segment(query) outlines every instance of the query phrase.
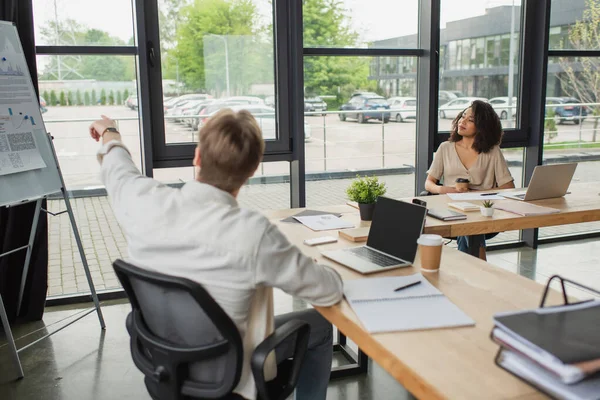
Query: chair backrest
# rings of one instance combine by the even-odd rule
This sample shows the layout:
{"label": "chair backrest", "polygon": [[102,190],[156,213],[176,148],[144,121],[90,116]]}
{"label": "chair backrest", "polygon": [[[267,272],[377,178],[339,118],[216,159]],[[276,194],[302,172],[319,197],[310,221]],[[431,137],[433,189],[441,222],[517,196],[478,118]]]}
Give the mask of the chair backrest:
{"label": "chair backrest", "polygon": [[146,386],[154,399],[178,399],[184,396],[209,399],[219,399],[228,396],[239,382],[243,359],[242,340],[236,325],[201,285],[193,281],[139,268],[120,260],[115,260],[113,267],[132,305],[132,310],[127,319],[127,328],[131,337],[131,353],[136,366],[144,373]]}

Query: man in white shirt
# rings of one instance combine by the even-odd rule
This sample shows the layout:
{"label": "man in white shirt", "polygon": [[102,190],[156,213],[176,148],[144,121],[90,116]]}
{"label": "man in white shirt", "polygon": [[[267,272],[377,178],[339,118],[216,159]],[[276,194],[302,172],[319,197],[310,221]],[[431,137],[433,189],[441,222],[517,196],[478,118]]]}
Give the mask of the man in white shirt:
{"label": "man in white shirt", "polygon": [[[190,279],[202,284],[236,324],[241,334],[244,348],[244,363],[240,381],[234,392],[246,399],[256,399],[256,390],[249,363],[252,352],[277,326],[290,319],[302,319],[311,324],[309,347],[296,390],[296,400],[325,400],[331,366],[332,352],[332,326],[313,309],[274,317],[272,288],[277,287],[290,294],[319,306],[330,306],[340,301],[343,295],[341,278],[334,270],[317,264],[289,242],[283,234],[260,213],[239,207],[236,198],[242,185],[253,175],[262,160],[264,145],[259,125],[249,112],[224,110],[214,117],[201,129],[193,163],[197,168],[196,180],[185,184],[181,189],[172,188],[140,174],[123,144],[115,123],[105,116],[91,125],[90,134],[97,142],[102,138],[103,145],[98,154],[103,182],[110,197],[115,215],[127,237],[130,262],[140,267]],[[275,376],[275,361],[271,360],[266,366],[266,376]],[[277,359],[284,359],[286,349],[276,353]]]}

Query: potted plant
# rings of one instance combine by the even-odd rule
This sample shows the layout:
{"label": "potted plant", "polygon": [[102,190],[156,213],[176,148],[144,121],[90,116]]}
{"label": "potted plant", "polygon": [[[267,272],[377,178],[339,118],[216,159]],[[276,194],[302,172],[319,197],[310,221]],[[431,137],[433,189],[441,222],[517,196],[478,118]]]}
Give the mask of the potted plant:
{"label": "potted plant", "polygon": [[493,206],[494,204],[492,201],[488,200],[484,201],[483,201],[482,205],[480,208],[481,214],[484,216],[489,217],[493,216],[494,210]]}
{"label": "potted plant", "polygon": [[374,176],[372,177],[361,177],[357,175],[357,179],[354,180],[347,189],[346,193],[349,199],[358,203],[360,212],[361,219],[365,221],[370,221],[372,218],[375,205],[378,197],[384,195],[387,190],[385,182],[379,182],[378,178]]}

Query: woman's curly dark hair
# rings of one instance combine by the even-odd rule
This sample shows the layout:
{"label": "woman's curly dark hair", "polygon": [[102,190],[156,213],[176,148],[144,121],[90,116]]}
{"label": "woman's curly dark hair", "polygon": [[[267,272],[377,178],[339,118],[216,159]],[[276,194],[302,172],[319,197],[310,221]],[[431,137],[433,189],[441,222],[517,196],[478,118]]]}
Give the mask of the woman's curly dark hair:
{"label": "woman's curly dark hair", "polygon": [[[503,133],[500,119],[490,104],[480,100],[474,100],[471,105],[476,131],[473,147],[478,153],[487,153],[495,146],[501,143]],[[452,125],[451,134],[449,140],[455,143],[463,139],[458,133],[458,125],[459,121],[466,109],[458,114],[456,118],[452,121]]]}

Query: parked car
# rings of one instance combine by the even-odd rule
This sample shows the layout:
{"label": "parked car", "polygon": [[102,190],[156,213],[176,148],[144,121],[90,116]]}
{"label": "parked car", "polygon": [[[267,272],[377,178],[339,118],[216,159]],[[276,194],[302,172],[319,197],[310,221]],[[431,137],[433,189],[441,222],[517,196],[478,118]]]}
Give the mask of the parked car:
{"label": "parked car", "polygon": [[126,106],[132,110],[137,110],[138,106],[138,99],[137,95],[131,95],[126,99],[125,104]]}
{"label": "parked car", "polygon": [[464,97],[466,97],[463,92],[456,90],[450,90],[450,92],[454,94],[457,98]]}
{"label": "parked car", "polygon": [[454,119],[458,114],[458,113],[469,107],[471,103],[475,100],[487,101],[487,98],[473,97],[465,97],[461,98],[457,98],[439,107],[439,118],[442,119],[447,119],[445,118]]}
{"label": "parked car", "polygon": [[264,100],[258,97],[252,96],[233,96],[225,98],[219,99],[221,101],[232,102],[236,102],[239,104],[257,104],[262,105],[264,104]]}
{"label": "parked car", "polygon": [[438,104],[441,105],[448,103],[448,102],[458,98],[456,94],[451,91],[444,90],[440,90],[438,94]]}
{"label": "parked car", "polygon": [[351,97],[360,96],[368,96],[377,97],[381,97],[380,95],[374,92],[366,91],[355,91],[352,95]]}
{"label": "parked car", "polygon": [[503,97],[497,97],[493,98],[488,101],[492,106],[500,119],[508,119],[509,113],[510,110],[510,116],[512,119],[516,118],[517,106],[517,98],[513,96],[511,103],[510,108],[508,103],[509,97],[505,96]]}
{"label": "parked car", "polygon": [[[230,108],[235,112],[243,110],[249,111],[255,118],[261,128],[263,139],[268,140],[272,140],[276,139],[276,112],[274,108],[263,105],[241,104],[234,105],[222,104],[216,104],[212,106],[205,108],[206,113],[200,122],[200,128],[213,116],[220,110],[226,107]],[[305,141],[310,141],[311,137],[311,127],[305,120],[304,125],[304,131]]]}
{"label": "parked car", "polygon": [[264,104],[269,107],[275,108],[275,96],[267,96],[264,101]]}
{"label": "parked car", "polygon": [[416,103],[417,99],[414,97],[392,97],[386,100],[389,103],[391,112],[391,119],[397,122],[402,122],[407,119],[416,119]]}
{"label": "parked car", "polygon": [[193,115],[186,121],[192,130],[196,131],[199,129],[200,121],[200,117],[199,117],[204,109],[210,106],[216,102],[213,100],[206,100],[197,105],[189,111],[189,115]]}
{"label": "parked car", "polygon": [[327,111],[327,103],[320,98],[321,97],[315,96],[317,97],[306,98],[305,97],[304,102],[305,106],[304,109],[306,112],[322,112]]}
{"label": "parked car", "polygon": [[47,107],[47,103],[45,99],[41,96],[39,96],[39,99],[40,111],[42,114],[48,111]]}
{"label": "parked car", "polygon": [[165,112],[175,107],[180,106],[186,102],[193,100],[207,100],[212,98],[212,96],[207,94],[187,94],[181,96],[172,98],[163,103],[164,111]]}
{"label": "parked car", "polygon": [[180,122],[183,114],[183,110],[188,108],[196,104],[197,100],[186,100],[178,103],[178,105],[173,107],[169,109],[165,112],[165,116],[171,121]]}
{"label": "parked car", "polygon": [[190,101],[183,107],[182,112],[182,122],[184,123],[193,129],[194,123],[198,119],[197,115],[199,115],[200,111],[207,106],[212,103],[212,100],[201,100],[199,101]]}
{"label": "parked car", "polygon": [[566,121],[571,121],[576,125],[584,121],[588,113],[588,107],[579,105],[581,103],[578,99],[566,97],[546,97],[546,105],[558,105],[555,107],[546,107],[546,110],[553,109],[555,122],[561,124]]}
{"label": "parked car", "polygon": [[356,119],[360,123],[364,123],[371,119],[376,119],[381,120],[385,123],[389,122],[390,116],[390,112],[382,111],[383,110],[389,110],[390,106],[384,97],[376,95],[359,95],[351,98],[349,102],[344,104],[340,108],[341,111],[347,111],[347,112],[339,114],[339,120],[344,121],[348,118]]}

